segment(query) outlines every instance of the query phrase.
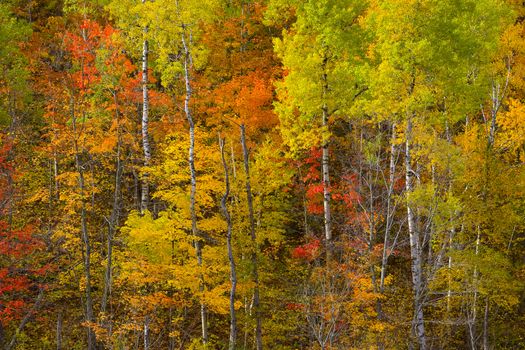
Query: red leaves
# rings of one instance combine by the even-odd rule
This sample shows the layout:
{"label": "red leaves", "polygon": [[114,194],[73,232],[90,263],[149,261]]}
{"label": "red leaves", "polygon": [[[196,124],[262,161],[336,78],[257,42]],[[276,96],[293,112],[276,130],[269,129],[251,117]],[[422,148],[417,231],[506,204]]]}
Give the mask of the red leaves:
{"label": "red leaves", "polygon": [[324,210],[323,203],[323,184],[314,184],[306,187],[307,208],[308,212],[314,214],[323,214]]}
{"label": "red leaves", "polygon": [[301,246],[296,247],[292,251],[292,257],[296,259],[306,260],[307,261],[311,261],[318,257],[320,252],[320,239],[312,239],[311,241]]}
{"label": "red leaves", "polygon": [[304,310],[305,309],[305,305],[301,303],[295,303],[291,302],[286,304],[285,307],[287,310],[296,311],[300,311],[300,312]]}
{"label": "red leaves", "polygon": [[94,85],[101,81],[101,73],[97,67],[96,63],[97,57],[97,50],[103,48],[111,51],[107,59],[113,61],[118,64],[119,69],[123,69],[125,73],[130,73],[132,69],[131,63],[127,63],[123,61],[124,56],[117,53],[114,49],[113,35],[115,34],[116,30],[109,26],[103,28],[96,22],[89,20],[84,20],[81,25],[79,34],[73,33],[66,33],[66,46],[77,68],[72,75],[75,86],[85,93],[90,92]]}
{"label": "red leaves", "polygon": [[17,319],[23,315],[27,310],[28,305],[27,301],[37,288],[37,284],[36,279],[45,273],[46,269],[39,269],[32,266],[35,262],[32,258],[33,254],[43,247],[43,243],[33,237],[30,228],[18,231],[10,230],[4,221],[0,221],[0,263],[3,267],[0,270],[0,303],[3,307],[0,310],[0,323],[4,324],[12,320]]}
{"label": "red leaves", "polygon": [[395,191],[400,191],[404,189],[405,185],[405,179],[402,177],[398,178],[397,178],[394,183],[394,187],[393,187]]}
{"label": "red leaves", "polygon": [[[301,179],[305,186],[305,196],[307,200],[306,206],[309,213],[320,215],[324,212],[323,200],[324,196],[324,188],[321,170],[321,164],[322,150],[319,148],[312,148],[307,158],[301,163],[308,166],[307,173]],[[343,212],[345,216],[349,218],[348,222],[353,223],[357,217],[357,203],[361,200],[361,196],[356,190],[356,183],[357,177],[354,175],[345,175],[339,179],[332,176],[330,189],[331,198],[337,208]]]}
{"label": "red leaves", "polygon": [[[30,226],[17,230],[11,229],[5,221],[0,220],[0,323],[5,324],[10,321],[21,317],[27,310],[27,302],[36,289],[36,278],[42,274],[33,267],[37,265],[33,255],[43,247],[43,243],[34,237]],[[6,176],[14,171],[7,157],[10,147],[4,144],[0,149],[0,182],[1,188],[6,186],[3,181]],[[0,190],[0,203],[4,196],[3,190]]]}

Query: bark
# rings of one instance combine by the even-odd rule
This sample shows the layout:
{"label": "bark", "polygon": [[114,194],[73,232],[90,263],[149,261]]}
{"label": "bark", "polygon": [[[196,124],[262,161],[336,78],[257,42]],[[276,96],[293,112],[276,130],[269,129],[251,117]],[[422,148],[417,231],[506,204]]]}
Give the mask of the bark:
{"label": "bark", "polygon": [[57,350],[62,350],[62,337],[63,317],[63,312],[64,311],[60,310],[57,317],[56,339],[57,346]]}
{"label": "bark", "polygon": [[[184,110],[189,126],[189,135],[190,139],[189,154],[189,163],[191,180],[190,199],[190,211],[192,226],[192,235],[196,237],[195,244],[197,258],[199,266],[202,266],[202,241],[197,226],[197,221],[195,205],[196,197],[196,174],[194,158],[195,138],[195,134],[194,130],[195,126],[191,111],[189,106],[192,94],[192,90],[190,81],[191,55],[189,47],[186,40],[186,30],[184,24],[181,38],[184,51],[184,68],[185,90]],[[203,344],[207,344],[208,340],[207,311],[206,305],[201,301],[200,309],[201,317],[202,338]],[[200,291],[203,292],[205,287],[204,282],[204,276],[201,275],[200,280]]]}
{"label": "bark", "polygon": [[[0,325],[0,346],[3,350],[5,343],[5,331],[4,327],[1,322]],[[245,347],[246,349],[246,346]]]}
{"label": "bark", "polygon": [[[447,284],[448,282],[447,299],[447,314],[449,314],[451,309],[451,304],[452,292],[451,288],[452,278],[451,273],[453,264],[452,262],[452,258],[449,254],[447,266],[448,268],[448,275],[447,280],[448,278]],[[449,240],[449,250],[452,250],[453,244],[453,238],[455,234],[455,230],[453,227],[450,231]]]}
{"label": "bark", "polygon": [[[476,344],[478,339],[477,324],[478,292],[479,275],[477,263],[475,264],[473,274],[474,291],[473,292],[472,308],[471,315],[469,315],[467,322],[468,323],[471,348],[474,350],[476,349]],[[475,250],[475,255],[478,256],[481,241],[481,233],[479,225],[477,228],[477,232]]]}
{"label": "bark", "polygon": [[237,178],[236,169],[235,156],[234,152],[233,145],[231,145],[231,161],[232,165],[233,177],[235,179]]}
{"label": "bark", "polygon": [[[91,245],[87,225],[87,213],[85,199],[85,191],[84,168],[83,164],[81,164],[81,158],[80,149],[78,143],[79,133],[77,129],[77,122],[74,107],[74,103],[72,100],[71,112],[72,116],[73,136],[73,145],[75,157],[75,164],[78,175],[78,186],[80,194],[81,206],[81,211],[80,215],[81,223],[81,233],[83,244],[83,248],[82,253],[83,257],[84,273],[86,281],[85,284],[85,318],[88,323],[92,324],[94,321],[93,304],[91,292]],[[87,330],[88,350],[96,350],[96,336],[92,328],[88,326]]]}
{"label": "bark", "polygon": [[113,242],[116,231],[119,224],[120,210],[121,177],[122,168],[121,161],[121,156],[122,138],[120,124],[120,117],[116,93],[114,93],[114,100],[116,109],[115,114],[117,125],[117,146],[115,164],[116,168],[115,173],[115,186],[113,194],[112,212],[108,224],[107,251],[105,274],[103,294],[101,304],[101,312],[106,314],[107,306],[111,292],[113,263],[112,258]]}
{"label": "bark", "polygon": [[389,176],[386,202],[387,200],[384,240],[382,255],[380,277],[380,293],[384,293],[385,281],[389,254],[388,250],[391,230],[393,224],[395,205],[393,204],[392,197],[394,190],[396,163],[397,151],[395,143],[396,135],[396,124],[392,123],[391,145],[389,167]]}
{"label": "bark", "polygon": [[[447,297],[447,314],[449,314],[451,310],[452,291],[451,286],[452,282],[452,278],[451,274],[453,263],[452,257],[449,253],[447,265],[448,269],[448,282]],[[449,237],[448,248],[451,253],[453,249],[453,242],[456,232],[454,225],[449,232]],[[449,166],[448,170],[449,174],[449,184],[448,189],[449,193],[453,193],[453,171]],[[449,126],[446,120],[446,138],[448,143],[452,146],[452,138]],[[454,218],[455,217],[451,217],[451,223]],[[449,327],[449,331],[451,330]]]}
{"label": "bark", "polygon": [[58,164],[57,153],[56,149],[53,149],[53,159],[52,163],[53,171],[54,191],[53,200],[58,201],[60,197],[59,187],[58,174]]}
{"label": "bark", "polygon": [[144,322],[144,328],[143,332],[144,342],[144,350],[148,350],[150,349],[149,336],[149,328],[150,320],[147,316]]}
{"label": "bark", "polygon": [[230,325],[229,346],[229,350],[234,350],[235,348],[237,336],[237,326],[235,310],[235,296],[237,283],[236,268],[233,254],[232,243],[232,226],[231,217],[227,207],[227,202],[230,192],[230,186],[228,170],[224,152],[224,140],[219,137],[219,140],[221,155],[225,176],[225,192],[221,200],[221,208],[227,223],[227,248],[230,267],[230,278],[231,282],[229,306],[230,308]]}
{"label": "bark", "polygon": [[251,257],[252,263],[252,279],[254,284],[253,307],[255,311],[256,327],[256,346],[257,350],[261,350],[263,348],[262,337],[262,325],[260,313],[259,283],[258,268],[258,260],[257,255],[258,247],[255,229],[255,221],[253,205],[253,199],[251,187],[249,164],[249,154],[246,143],[245,124],[240,124],[241,137],[241,141],[243,153],[244,165],[246,180],[246,188],[247,202],[249,211],[250,231],[250,236],[252,243],[252,253]]}
{"label": "bark", "polygon": [[483,350],[488,350],[490,349],[489,342],[488,325],[489,327],[489,298],[487,297],[485,301],[485,309],[483,325]]}
{"label": "bark", "polygon": [[[149,103],[148,80],[148,67],[149,45],[148,40],[143,40],[142,61],[142,91],[143,95],[142,112],[142,140],[144,157],[143,164],[146,167],[150,165],[151,157],[151,152],[149,140]],[[148,209],[149,199],[149,174],[144,171],[142,178],[141,202],[140,209],[141,213]],[[148,27],[144,28],[144,33],[147,33]],[[142,0],[143,5],[146,0]]]}
{"label": "bark", "polygon": [[412,168],[411,162],[412,132],[412,121],[410,116],[407,120],[406,133],[405,160],[406,174],[407,216],[409,234],[411,258],[411,268],[414,299],[414,315],[412,323],[413,329],[421,350],[427,350],[427,344],[425,332],[423,302],[422,250],[415,213],[410,200],[410,196],[414,189],[414,179],[415,173]]}
{"label": "bark", "polygon": [[326,57],[323,61],[323,73],[322,77],[323,83],[323,98],[324,102],[322,108],[322,124],[323,128],[322,147],[322,167],[323,189],[324,227],[325,225],[325,236],[327,247],[330,249],[332,238],[331,204],[330,206],[331,197],[329,169],[329,138],[327,134],[328,132],[328,121],[329,117],[328,108],[326,102],[326,95],[328,91],[328,83],[326,71],[325,72],[327,60]]}
{"label": "bark", "polygon": [[501,87],[499,83],[492,82],[492,89],[491,100],[492,104],[491,109],[491,117],[489,134],[488,141],[488,147],[491,149],[494,143],[497,123],[497,115],[502,104],[504,98],[505,98],[509,82],[511,68],[508,65],[507,75],[505,83],[503,87],[503,91],[501,91]]}

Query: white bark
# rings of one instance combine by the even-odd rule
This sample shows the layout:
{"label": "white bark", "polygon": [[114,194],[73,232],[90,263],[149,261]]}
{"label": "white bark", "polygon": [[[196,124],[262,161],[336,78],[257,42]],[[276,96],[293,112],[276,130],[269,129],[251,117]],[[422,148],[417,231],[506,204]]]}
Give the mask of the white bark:
{"label": "white bark", "polygon": [[[146,168],[150,165],[151,157],[151,152],[149,140],[149,103],[148,80],[148,67],[149,45],[148,40],[143,40],[142,61],[142,91],[143,95],[142,108],[142,141],[144,157],[143,164]],[[142,176],[141,191],[141,200],[140,209],[141,213],[148,209],[149,199],[149,174],[145,171]],[[148,27],[144,28],[144,32],[147,33]],[[143,5],[146,0],[142,0]]]}
{"label": "white bark", "polygon": [[322,168],[323,190],[324,225],[325,227],[325,237],[328,250],[330,248],[332,237],[331,204],[330,206],[331,196],[330,184],[329,165],[329,147],[328,124],[328,120],[329,116],[328,109],[326,102],[326,97],[328,86],[327,75],[325,71],[326,61],[326,57],[323,63],[323,98],[324,102],[322,108],[322,124],[323,128],[322,147]]}
{"label": "white bark", "polygon": [[63,316],[63,311],[61,310],[59,310],[57,317],[56,337],[56,340],[57,350],[62,350],[62,336]]}
{"label": "white bark", "polygon": [[411,258],[411,265],[412,279],[414,298],[414,316],[412,324],[414,332],[419,344],[420,350],[427,350],[427,344],[425,332],[423,305],[423,296],[422,251],[415,213],[410,200],[410,196],[414,189],[414,172],[411,165],[412,121],[410,115],[407,119],[406,133],[405,160],[406,174],[405,172],[406,184],[407,208],[407,216],[409,235]]}
{"label": "white bark", "polygon": [[483,350],[488,350],[490,349],[489,342],[489,336],[488,332],[489,322],[489,301],[488,296],[485,301],[485,309],[483,325]]}
{"label": "white bark", "polygon": [[148,316],[147,316],[144,322],[143,336],[144,350],[148,350],[150,349],[149,336],[149,332],[150,334],[149,328],[150,320]]}
{"label": "white bark", "polygon": [[[184,110],[189,126],[189,135],[190,139],[189,152],[190,182],[191,182],[190,195],[190,212],[192,224],[192,235],[196,238],[195,245],[197,258],[199,266],[202,266],[202,242],[197,227],[197,221],[195,205],[196,197],[196,174],[194,158],[195,158],[195,134],[194,130],[195,124],[189,107],[192,93],[190,78],[191,60],[191,53],[186,38],[186,29],[184,25],[182,27],[183,31],[181,36],[181,40],[184,51],[184,68],[185,90]],[[202,338],[203,344],[207,344],[208,340],[207,311],[206,305],[201,301],[200,309],[201,317]],[[204,276],[201,275],[200,280],[200,291],[203,292],[205,287],[204,284]]]}

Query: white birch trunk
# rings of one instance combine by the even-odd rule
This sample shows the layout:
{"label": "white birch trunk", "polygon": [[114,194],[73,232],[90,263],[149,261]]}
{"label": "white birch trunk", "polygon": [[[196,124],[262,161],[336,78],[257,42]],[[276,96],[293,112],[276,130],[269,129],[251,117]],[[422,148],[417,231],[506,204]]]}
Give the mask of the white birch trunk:
{"label": "white birch trunk", "polygon": [[331,208],[330,201],[331,201],[329,161],[329,147],[328,124],[328,120],[329,116],[328,109],[326,102],[326,95],[328,91],[328,86],[327,75],[325,71],[327,61],[326,57],[323,62],[323,73],[322,77],[323,83],[323,93],[322,120],[323,131],[322,142],[322,169],[323,191],[324,224],[325,228],[325,237],[328,250],[330,249],[332,238],[332,231]]}
{"label": "white birch trunk", "polygon": [[[143,164],[146,168],[150,165],[151,157],[151,152],[149,140],[149,103],[148,80],[148,67],[149,45],[148,40],[143,40],[142,61],[142,93],[143,97],[142,110],[142,134],[143,156],[144,154]],[[142,175],[141,188],[141,198],[140,209],[141,213],[148,209],[149,199],[149,174],[145,171]],[[144,28],[144,33],[147,33],[148,27]],[[143,5],[146,0],[142,0]]]}
{"label": "white birch trunk", "polygon": [[[189,133],[190,141],[189,152],[190,180],[191,184],[190,193],[190,212],[192,224],[192,235],[196,238],[195,245],[197,258],[199,266],[202,266],[202,242],[197,227],[197,221],[195,205],[196,197],[196,174],[194,158],[195,158],[195,136],[194,127],[195,127],[189,104],[191,99],[192,91],[190,80],[191,58],[191,53],[186,38],[186,30],[183,24],[181,39],[184,51],[184,68],[185,90],[184,111],[189,124]],[[202,341],[205,346],[208,342],[207,309],[203,301],[201,301],[200,309],[201,317]],[[200,280],[200,291],[203,292],[205,287],[204,284],[204,276],[201,275]]]}
{"label": "white birch trunk", "polygon": [[406,133],[405,162],[406,174],[407,218],[409,234],[411,258],[411,265],[412,279],[414,298],[414,316],[412,324],[415,335],[419,344],[420,350],[427,350],[427,345],[425,331],[423,305],[422,254],[422,250],[420,244],[420,239],[414,210],[410,201],[410,196],[414,189],[414,185],[413,178],[415,174],[411,165],[411,153],[412,121],[410,115],[407,120]]}

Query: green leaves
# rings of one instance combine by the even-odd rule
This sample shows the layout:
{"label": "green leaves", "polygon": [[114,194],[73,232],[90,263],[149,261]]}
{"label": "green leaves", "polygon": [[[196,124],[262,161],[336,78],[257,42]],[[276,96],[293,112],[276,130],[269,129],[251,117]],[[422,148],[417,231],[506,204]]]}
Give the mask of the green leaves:
{"label": "green leaves", "polygon": [[320,144],[320,130],[322,109],[325,105],[330,115],[336,113],[345,115],[349,112],[356,96],[363,87],[357,68],[362,60],[364,44],[364,36],[359,20],[365,8],[366,3],[358,1],[337,0],[299,2],[292,5],[295,10],[295,21],[290,29],[284,30],[281,39],[275,39],[275,49],[283,63],[286,74],[283,81],[277,85],[279,100],[276,104],[276,110],[281,120],[281,129],[285,143],[289,146],[292,154],[309,149]]}
{"label": "green leaves", "polygon": [[375,39],[370,49],[370,54],[373,59],[378,61],[378,70],[371,69],[370,82],[374,98],[370,110],[389,113],[381,109],[388,104],[393,113],[402,113],[406,110],[424,114],[435,113],[445,108],[452,123],[458,120],[465,113],[479,106],[482,88],[487,91],[489,81],[482,76],[494,53],[502,27],[508,19],[510,11],[498,0],[441,2],[437,1],[407,1],[395,0],[378,2],[373,5],[376,10],[369,13],[366,22],[374,34]]}
{"label": "green leaves", "polygon": [[30,94],[28,83],[29,75],[28,62],[22,51],[23,44],[29,40],[31,33],[31,26],[21,20],[17,20],[12,14],[11,9],[7,4],[0,4],[0,125],[5,126],[9,125],[15,115],[24,108],[24,103],[29,102]]}

